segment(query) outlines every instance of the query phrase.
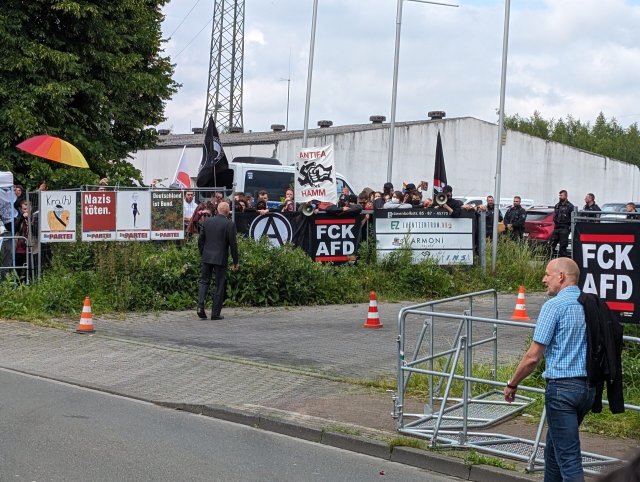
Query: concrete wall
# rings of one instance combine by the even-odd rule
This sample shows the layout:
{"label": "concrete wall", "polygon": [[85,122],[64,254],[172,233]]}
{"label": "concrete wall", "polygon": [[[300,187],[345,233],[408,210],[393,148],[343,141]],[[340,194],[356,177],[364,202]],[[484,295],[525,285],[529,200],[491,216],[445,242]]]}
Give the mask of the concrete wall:
{"label": "concrete wall", "polygon": [[[639,167],[509,130],[503,151],[501,197],[510,197],[516,194],[533,199],[540,204],[554,204],[560,189],[566,189],[573,203],[582,206],[585,193],[593,191],[599,204],[610,201],[640,200],[640,176]],[[396,130],[392,182],[397,189],[404,182],[432,181],[437,133],[441,132],[447,176],[456,196],[485,196],[494,191],[497,148],[497,125],[473,118],[460,118],[438,121],[401,123]],[[334,129],[328,129],[325,135],[322,128],[310,131],[309,145],[320,146],[334,142],[337,170],[344,175],[358,191],[367,186],[380,190],[387,177],[388,123],[380,128],[333,133]],[[134,154],[134,165],[143,171],[146,183],[155,177],[172,179],[181,152],[181,148],[141,151]],[[292,163],[303,142],[301,137],[277,142],[242,146],[224,146],[228,157],[250,155],[270,157],[274,155],[285,164]],[[188,148],[190,172],[195,177],[201,154],[201,148]]]}

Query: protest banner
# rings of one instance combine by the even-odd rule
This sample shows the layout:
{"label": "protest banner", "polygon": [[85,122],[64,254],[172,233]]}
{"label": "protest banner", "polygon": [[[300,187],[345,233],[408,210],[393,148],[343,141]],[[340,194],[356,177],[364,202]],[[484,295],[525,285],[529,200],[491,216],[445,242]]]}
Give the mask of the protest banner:
{"label": "protest banner", "polygon": [[77,192],[69,191],[41,191],[39,202],[39,226],[40,234],[39,239],[41,243],[64,242],[74,242],[76,239],[76,216]]}
{"label": "protest banner", "polygon": [[116,223],[117,239],[121,241],[147,241],[151,239],[150,233],[151,225],[151,204],[149,191],[135,190],[117,191],[117,216]]}
{"label": "protest banner", "polygon": [[316,147],[304,148],[299,151],[296,157],[295,194],[296,203],[308,203],[312,201],[317,201],[337,204],[337,190],[333,143],[322,147]]}
{"label": "protest banner", "polygon": [[379,259],[386,256],[394,251],[403,248],[411,249],[413,263],[427,259],[431,259],[441,265],[473,265],[474,235],[474,223],[475,213],[463,212],[459,218],[452,218],[446,211],[430,209],[395,209],[393,210],[375,210],[375,234]]}
{"label": "protest banner", "polygon": [[83,241],[112,241],[116,240],[116,193],[109,191],[90,191],[86,192],[81,192],[81,220],[82,226],[81,237]]}
{"label": "protest banner", "polygon": [[177,240],[184,239],[184,207],[182,190],[172,190],[170,191],[151,191],[151,240]]}
{"label": "protest banner", "polygon": [[634,267],[640,265],[640,249],[637,244],[640,239],[640,224],[631,222],[621,223],[603,223],[579,222],[575,224],[572,249],[573,257],[580,269],[579,285],[583,292],[595,294],[606,301],[612,313],[617,316],[620,322],[638,323],[640,319],[636,307],[640,301],[640,273]]}

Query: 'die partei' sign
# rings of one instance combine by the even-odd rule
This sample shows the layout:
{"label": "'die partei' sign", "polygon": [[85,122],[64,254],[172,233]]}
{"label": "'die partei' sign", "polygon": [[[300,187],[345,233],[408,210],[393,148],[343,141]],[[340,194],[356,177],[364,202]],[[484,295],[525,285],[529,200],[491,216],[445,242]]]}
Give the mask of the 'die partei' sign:
{"label": "'die partei' sign", "polygon": [[636,307],[639,301],[640,271],[633,269],[640,266],[640,248],[636,245],[640,237],[640,224],[632,223],[577,223],[574,234],[573,255],[580,269],[580,285],[583,292],[595,294],[606,301],[612,313],[617,314],[619,321],[637,323],[640,319]]}
{"label": "'die partei' sign", "polygon": [[337,202],[337,190],[333,143],[326,146],[306,148],[301,149],[297,154],[296,159],[295,190],[295,198],[298,203],[307,203],[314,200],[336,204]]}

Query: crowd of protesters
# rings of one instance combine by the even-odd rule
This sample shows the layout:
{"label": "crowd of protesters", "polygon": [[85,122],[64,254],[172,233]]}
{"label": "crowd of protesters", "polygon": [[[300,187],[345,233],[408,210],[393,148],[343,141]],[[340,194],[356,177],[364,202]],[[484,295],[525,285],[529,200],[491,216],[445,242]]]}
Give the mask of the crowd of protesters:
{"label": "crowd of protesters", "polygon": [[[418,183],[403,183],[402,189],[396,190],[391,182],[384,183],[381,190],[366,187],[357,195],[351,192],[347,186],[343,187],[335,204],[316,200],[308,203],[296,202],[294,189],[287,189],[279,205],[270,201],[268,192],[264,190],[258,192],[255,198],[249,193],[237,192],[230,195],[222,191],[215,191],[205,199],[201,196],[200,203],[196,199],[196,193],[192,190],[185,190],[183,201],[184,210],[183,219],[186,238],[197,236],[201,231],[204,221],[217,213],[217,205],[223,201],[228,202],[236,213],[255,213],[262,215],[272,212],[294,212],[303,211],[307,213],[323,211],[331,213],[348,212],[356,215],[364,210],[363,227],[375,209],[405,209],[428,208],[444,210],[453,218],[460,216],[463,211],[485,212],[486,235],[490,240],[493,236],[493,224],[496,207],[493,195],[486,196],[486,203],[479,204],[465,203],[453,197],[453,188],[447,184],[436,196],[425,180]],[[19,237],[15,251],[16,267],[25,264],[27,254],[26,243],[30,242],[31,252],[37,251],[37,212],[27,198],[25,188],[16,184],[13,189],[15,196],[13,207],[16,215],[11,221],[3,220],[6,234]],[[554,228],[550,243],[553,251],[558,244],[560,256],[566,256],[573,206],[568,200],[567,190],[560,190],[559,201],[554,207]],[[521,205],[521,196],[515,196],[512,205],[507,208],[504,214],[498,210],[500,232],[505,231],[513,240],[522,241],[524,233],[527,211]],[[600,207],[596,204],[594,193],[587,193],[583,210],[585,217],[599,217]],[[634,203],[630,202],[625,207],[626,219],[639,220],[640,216]],[[109,179],[101,178],[97,185],[97,190],[108,190]],[[47,181],[38,182],[38,191],[48,190]]]}

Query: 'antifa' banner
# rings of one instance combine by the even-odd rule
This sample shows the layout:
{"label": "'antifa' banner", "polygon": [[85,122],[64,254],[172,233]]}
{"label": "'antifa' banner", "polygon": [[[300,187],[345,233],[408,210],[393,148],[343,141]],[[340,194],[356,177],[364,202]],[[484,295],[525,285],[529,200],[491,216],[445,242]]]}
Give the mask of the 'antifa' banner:
{"label": "'antifa' banner", "polygon": [[312,201],[317,201],[337,204],[337,198],[336,175],[334,161],[334,153],[333,144],[321,147],[303,148],[297,153],[295,184],[295,198],[297,202],[304,203],[308,203]]}
{"label": "'antifa' banner", "polygon": [[319,214],[312,216],[305,216],[300,213],[278,213],[272,212],[265,215],[250,212],[248,213],[236,213],[235,221],[238,232],[257,240],[265,236],[273,246],[279,247],[288,242],[300,247],[316,261],[329,262],[343,262],[355,260],[361,237],[361,226],[362,216],[345,213],[337,214]]}
{"label": "'antifa' banner", "polygon": [[579,285],[585,293],[593,293],[606,301],[612,313],[617,314],[620,322],[638,323],[640,319],[637,307],[640,300],[640,271],[633,268],[640,266],[640,223],[584,223],[576,223],[573,241],[573,257],[580,269],[580,280]]}

